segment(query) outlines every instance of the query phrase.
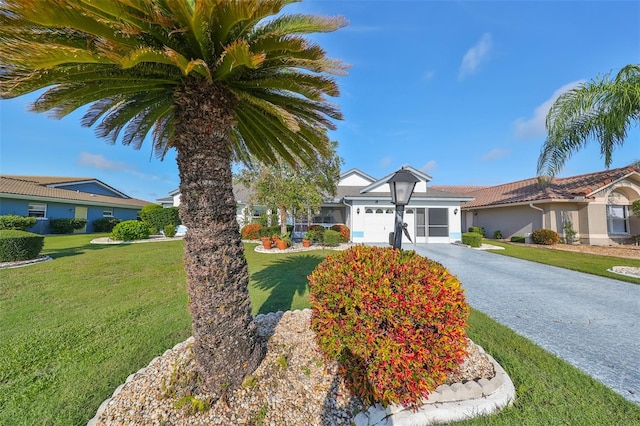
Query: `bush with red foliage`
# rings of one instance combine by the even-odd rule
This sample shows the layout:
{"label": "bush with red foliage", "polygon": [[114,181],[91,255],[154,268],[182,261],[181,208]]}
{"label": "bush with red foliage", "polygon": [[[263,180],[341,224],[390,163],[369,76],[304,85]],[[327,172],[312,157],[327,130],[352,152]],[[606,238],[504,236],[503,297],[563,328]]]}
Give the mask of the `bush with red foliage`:
{"label": "bush with red foliage", "polygon": [[245,225],[241,230],[241,234],[243,239],[256,240],[260,238],[259,236],[259,232],[262,227],[263,226],[258,223],[252,223]]}
{"label": "bush with red foliage", "polygon": [[560,237],[558,233],[552,230],[548,229],[539,229],[533,231],[531,235],[532,240],[535,244],[548,245],[552,245],[556,244],[560,242]]}
{"label": "bush with red foliage", "polygon": [[340,233],[340,241],[344,243],[345,242],[349,242],[351,237],[350,230],[346,225],[340,224],[336,224],[331,227],[331,229]]}
{"label": "bush with red foliage", "polygon": [[310,300],[313,309],[311,323],[318,345],[328,359],[338,360],[343,374],[352,392],[369,404],[379,402],[383,404],[397,403],[415,408],[460,365],[466,355],[467,336],[466,331],[469,309],[459,280],[439,263],[420,256],[414,252],[367,246],[355,246],[349,249],[327,257],[309,276]]}

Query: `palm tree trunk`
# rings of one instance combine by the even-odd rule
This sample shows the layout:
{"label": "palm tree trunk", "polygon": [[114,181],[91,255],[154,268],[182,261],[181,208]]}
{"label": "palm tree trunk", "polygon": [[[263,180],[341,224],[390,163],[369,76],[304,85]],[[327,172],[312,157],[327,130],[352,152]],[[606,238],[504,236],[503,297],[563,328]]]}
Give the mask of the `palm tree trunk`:
{"label": "palm tree trunk", "polygon": [[225,89],[208,84],[203,80],[189,79],[176,93],[176,125],[173,145],[177,150],[177,161],[180,178],[180,217],[188,230],[184,239],[186,277],[195,343],[193,349],[198,371],[204,390],[214,393],[218,399],[227,389],[239,386],[246,375],[254,371],[264,357],[265,347],[259,338],[253,320],[248,292],[249,275],[236,216],[236,202],[233,194],[229,132],[234,118],[231,110],[236,99]]}

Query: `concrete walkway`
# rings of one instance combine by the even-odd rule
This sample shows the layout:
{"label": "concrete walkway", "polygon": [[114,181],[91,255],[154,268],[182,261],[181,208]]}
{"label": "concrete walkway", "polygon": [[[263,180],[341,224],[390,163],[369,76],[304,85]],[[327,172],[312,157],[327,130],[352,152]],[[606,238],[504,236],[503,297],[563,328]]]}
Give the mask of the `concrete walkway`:
{"label": "concrete walkway", "polygon": [[457,276],[466,290],[467,299],[472,307],[487,314],[495,320],[577,367],[631,401],[640,404],[640,285],[633,284],[535,263],[456,245],[444,244],[405,244],[402,248],[414,250],[420,254],[441,263]]}

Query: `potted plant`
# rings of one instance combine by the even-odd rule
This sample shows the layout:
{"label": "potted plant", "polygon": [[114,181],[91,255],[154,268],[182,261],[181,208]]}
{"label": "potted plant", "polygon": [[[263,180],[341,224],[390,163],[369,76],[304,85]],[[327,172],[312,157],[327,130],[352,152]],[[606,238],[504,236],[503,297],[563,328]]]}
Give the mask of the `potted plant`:
{"label": "potted plant", "polygon": [[281,250],[285,250],[289,246],[291,241],[290,237],[290,233],[287,232],[277,239],[276,244],[277,248]]}
{"label": "potted plant", "polygon": [[267,237],[261,237],[261,241],[265,249],[270,250],[272,247],[272,243],[271,238]]}
{"label": "potted plant", "polygon": [[306,238],[303,238],[302,241],[303,247],[310,247],[311,243],[311,240]]}

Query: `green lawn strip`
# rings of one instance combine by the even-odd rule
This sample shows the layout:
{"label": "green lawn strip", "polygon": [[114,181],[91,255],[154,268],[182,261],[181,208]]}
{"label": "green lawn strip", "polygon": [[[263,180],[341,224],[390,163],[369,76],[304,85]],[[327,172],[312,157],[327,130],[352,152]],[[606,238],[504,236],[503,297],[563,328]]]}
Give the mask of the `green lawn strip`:
{"label": "green lawn strip", "polygon": [[640,267],[640,259],[634,259],[595,255],[593,254],[541,248],[506,243],[493,240],[483,240],[484,243],[504,247],[504,250],[488,250],[489,252],[507,256],[560,267],[572,270],[628,282],[636,284],[640,284],[640,278],[636,278],[613,273],[607,270],[614,266],[621,266]]}
{"label": "green lawn strip", "polygon": [[0,314],[2,318],[0,332],[0,409],[0,424],[22,425],[53,424],[82,424],[92,417],[100,403],[131,373],[148,364],[150,360],[190,335],[190,318],[187,312],[181,242],[103,246],[88,246],[89,237],[46,237],[45,253],[52,255],[55,260],[21,268],[0,270]]}
{"label": "green lawn strip", "polygon": [[252,302],[252,311],[253,315],[279,311],[309,308],[309,294],[307,277],[325,257],[335,251],[329,250],[317,250],[288,253],[259,253],[254,250],[257,244],[245,244],[245,254],[249,266],[250,276],[250,285],[249,289]]}
{"label": "green lawn strip", "polygon": [[[99,405],[130,374],[147,365],[151,359],[191,335],[183,266],[183,247],[180,241],[159,243],[98,246],[88,243],[95,236],[74,235],[45,238],[45,251],[56,260],[22,268],[0,270],[0,425],[83,424],[94,415]],[[475,310],[470,319],[470,337],[494,356],[508,372],[515,384],[518,394],[515,406],[496,416],[478,420],[476,424],[640,424],[640,408],[572,367]],[[245,244],[245,251],[251,275],[249,291],[254,313],[306,308],[308,304],[307,276],[330,251],[324,250],[284,254],[255,253],[255,244]]]}

